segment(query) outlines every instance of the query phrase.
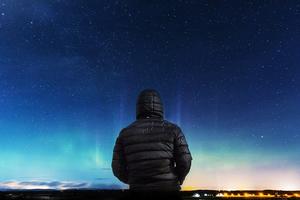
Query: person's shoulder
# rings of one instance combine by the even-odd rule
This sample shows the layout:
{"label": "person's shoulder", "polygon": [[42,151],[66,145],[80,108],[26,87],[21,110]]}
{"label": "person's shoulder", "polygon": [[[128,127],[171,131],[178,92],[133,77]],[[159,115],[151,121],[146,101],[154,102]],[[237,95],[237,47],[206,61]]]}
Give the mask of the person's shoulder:
{"label": "person's shoulder", "polygon": [[182,130],[180,126],[174,123],[170,122],[168,122],[170,127],[171,127],[172,131],[172,132],[174,135],[174,136],[178,138],[179,137],[186,137],[183,135],[185,135]]}
{"label": "person's shoulder", "polygon": [[123,137],[129,134],[132,130],[132,127],[133,129],[136,125],[137,121],[134,121],[125,127],[121,129],[119,136],[122,137]]}
{"label": "person's shoulder", "polygon": [[138,124],[139,123],[138,120],[136,120],[132,122],[122,129],[125,131],[127,131],[131,129],[136,127]]}
{"label": "person's shoulder", "polygon": [[182,132],[180,127],[176,124],[167,120],[164,120],[165,127],[168,129],[169,129],[169,131],[176,135],[177,135],[177,134]]}
{"label": "person's shoulder", "polygon": [[171,122],[167,120],[164,120],[164,123],[166,127],[170,128],[176,132],[177,131],[181,131],[181,128],[175,123]]}

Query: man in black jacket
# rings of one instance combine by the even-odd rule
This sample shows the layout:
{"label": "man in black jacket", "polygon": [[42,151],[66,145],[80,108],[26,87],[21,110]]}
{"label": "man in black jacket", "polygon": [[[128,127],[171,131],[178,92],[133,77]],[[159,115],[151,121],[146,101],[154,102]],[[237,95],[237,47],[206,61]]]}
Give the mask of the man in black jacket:
{"label": "man in black jacket", "polygon": [[176,125],[163,119],[163,107],[160,96],[156,90],[148,89],[141,92],[138,98],[136,106],[136,120],[127,127],[122,129],[116,141],[113,153],[112,166],[113,174],[121,181],[129,185],[130,191],[179,191],[184,180],[190,169],[192,157],[189,150],[185,137],[180,128]]}

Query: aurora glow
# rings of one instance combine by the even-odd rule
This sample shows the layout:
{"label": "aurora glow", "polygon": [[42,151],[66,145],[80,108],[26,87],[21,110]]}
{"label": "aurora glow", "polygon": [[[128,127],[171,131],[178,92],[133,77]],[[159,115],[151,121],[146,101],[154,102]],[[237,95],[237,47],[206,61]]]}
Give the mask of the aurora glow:
{"label": "aurora glow", "polygon": [[164,103],[166,119],[179,124],[186,135],[193,157],[193,165],[184,185],[184,189],[300,189],[300,66],[300,20],[300,4],[294,1],[277,2],[259,1],[222,2],[218,1],[179,1],[157,3],[145,1],[64,1],[0,0],[0,189],[11,188],[45,188],[127,188],[112,175],[110,164],[114,142],[120,130],[135,119],[135,103],[137,94],[144,88],[154,88],[160,92]]}

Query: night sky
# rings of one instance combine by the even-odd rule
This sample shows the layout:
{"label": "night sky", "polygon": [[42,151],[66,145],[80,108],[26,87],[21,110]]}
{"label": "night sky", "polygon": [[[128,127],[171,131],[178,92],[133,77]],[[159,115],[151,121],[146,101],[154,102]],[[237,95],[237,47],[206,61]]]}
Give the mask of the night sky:
{"label": "night sky", "polygon": [[184,184],[184,189],[300,189],[300,54],[300,3],[296,1],[195,1],[175,1],[131,0],[125,1],[47,0],[0,0],[0,188],[91,188],[127,188],[114,177],[111,170],[111,162],[113,146],[120,130],[135,120],[135,105],[138,93],[145,88],[154,88],[160,92],[165,108],[165,118],[180,125],[188,141],[193,158],[192,168]]}

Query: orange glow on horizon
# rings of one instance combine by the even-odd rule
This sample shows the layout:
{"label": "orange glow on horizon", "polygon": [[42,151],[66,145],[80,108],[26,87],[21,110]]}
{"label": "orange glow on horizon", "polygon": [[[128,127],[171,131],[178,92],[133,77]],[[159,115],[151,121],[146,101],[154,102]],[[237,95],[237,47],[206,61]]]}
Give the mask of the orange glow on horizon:
{"label": "orange glow on horizon", "polygon": [[[201,156],[199,152],[199,159],[197,152],[195,156],[199,160],[195,160],[194,167],[192,168],[185,181],[185,185],[193,187],[196,189],[221,190],[233,191],[234,190],[258,190],[262,191],[266,189],[275,190],[280,190],[295,191],[300,189],[300,175],[299,170],[292,167],[284,169],[285,170],[274,168],[275,169],[267,168],[260,168],[259,162],[256,166],[247,165],[239,166],[238,163],[233,163],[225,160],[223,165],[210,165],[208,164],[216,160],[215,156],[208,153],[204,155],[202,151]],[[256,172],[259,171],[259,174]]]}
{"label": "orange glow on horizon", "polygon": [[182,191],[186,191],[199,190],[199,188],[192,186],[183,186],[182,189]]}

